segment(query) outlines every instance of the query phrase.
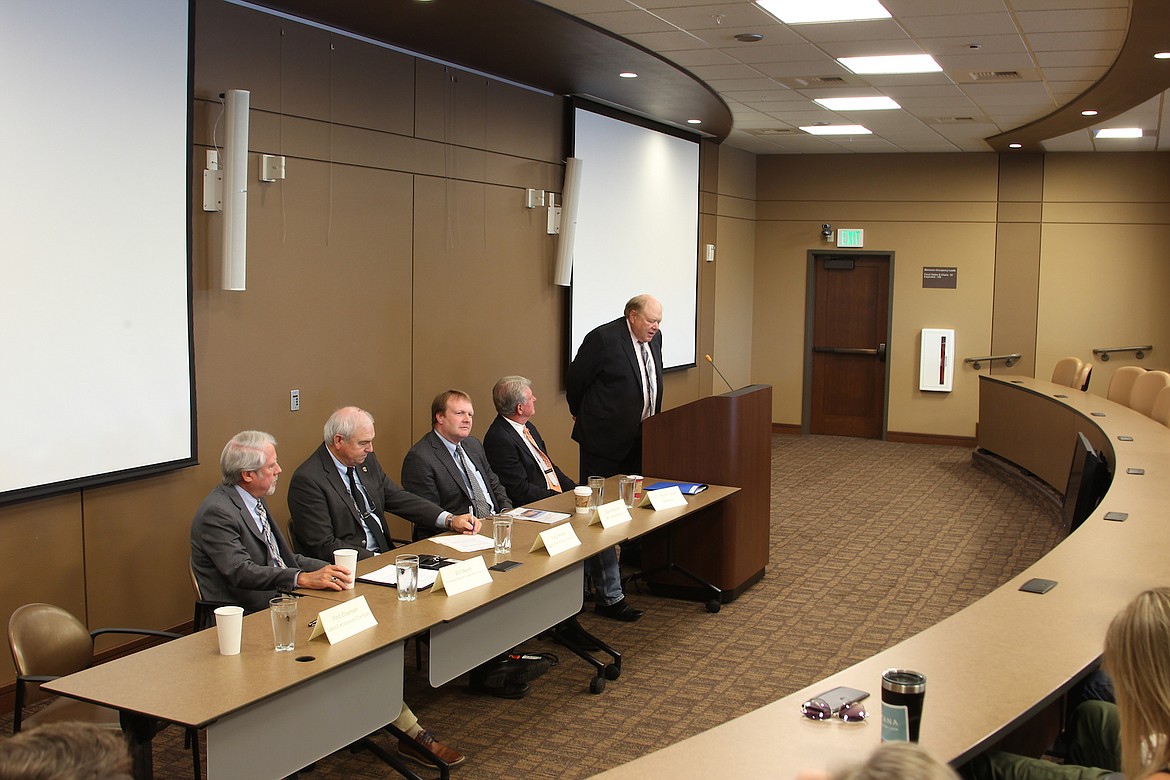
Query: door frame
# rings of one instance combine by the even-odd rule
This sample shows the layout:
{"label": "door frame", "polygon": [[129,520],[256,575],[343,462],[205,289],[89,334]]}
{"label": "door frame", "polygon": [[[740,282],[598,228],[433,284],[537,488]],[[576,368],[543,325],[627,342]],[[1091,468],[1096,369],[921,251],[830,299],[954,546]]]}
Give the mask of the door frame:
{"label": "door frame", "polygon": [[801,435],[809,435],[811,431],[811,402],[814,310],[816,297],[815,280],[816,263],[820,258],[832,256],[881,256],[888,258],[888,289],[886,335],[886,351],[881,432],[881,441],[887,440],[889,411],[891,359],[893,346],[891,338],[893,315],[895,252],[891,250],[831,249],[807,249],[806,276],[805,332],[802,398]]}

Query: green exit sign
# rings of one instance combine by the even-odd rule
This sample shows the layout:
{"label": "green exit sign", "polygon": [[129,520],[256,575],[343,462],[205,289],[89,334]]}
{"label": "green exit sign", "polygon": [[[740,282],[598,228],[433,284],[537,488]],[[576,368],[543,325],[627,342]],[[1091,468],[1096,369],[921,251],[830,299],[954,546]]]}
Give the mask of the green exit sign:
{"label": "green exit sign", "polygon": [[864,229],[837,229],[837,235],[836,246],[840,248],[844,247],[853,248],[863,248],[863,239]]}

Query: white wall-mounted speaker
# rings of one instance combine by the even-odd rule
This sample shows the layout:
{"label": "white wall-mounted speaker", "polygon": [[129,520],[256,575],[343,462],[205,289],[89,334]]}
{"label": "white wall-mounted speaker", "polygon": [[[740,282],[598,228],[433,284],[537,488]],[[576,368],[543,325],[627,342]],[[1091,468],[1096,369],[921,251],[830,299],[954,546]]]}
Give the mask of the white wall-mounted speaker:
{"label": "white wall-mounted speaker", "polygon": [[565,177],[562,195],[560,227],[560,232],[556,250],[553,282],[560,286],[570,286],[573,266],[573,252],[577,221],[577,216],[581,182],[580,179],[582,162],[580,158],[570,157],[566,159]]}

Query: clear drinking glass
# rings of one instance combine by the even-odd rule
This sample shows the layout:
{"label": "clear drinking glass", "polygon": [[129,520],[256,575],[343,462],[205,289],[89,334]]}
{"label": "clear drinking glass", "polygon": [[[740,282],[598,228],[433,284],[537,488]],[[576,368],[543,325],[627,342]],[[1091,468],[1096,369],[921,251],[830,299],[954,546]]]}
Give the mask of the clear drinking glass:
{"label": "clear drinking glass", "polygon": [[417,600],[419,556],[411,554],[400,554],[395,558],[397,593],[399,601],[413,601]]}
{"label": "clear drinking glass", "polygon": [[294,650],[297,613],[297,598],[287,595],[282,595],[269,600],[275,650],[277,652],[290,652]]}

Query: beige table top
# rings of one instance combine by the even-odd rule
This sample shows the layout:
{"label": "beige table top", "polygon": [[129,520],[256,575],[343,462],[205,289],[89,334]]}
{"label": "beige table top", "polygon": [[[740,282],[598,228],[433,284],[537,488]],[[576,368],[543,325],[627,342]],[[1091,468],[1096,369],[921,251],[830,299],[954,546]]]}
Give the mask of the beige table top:
{"label": "beige table top", "polygon": [[[1104,633],[1114,614],[1143,589],[1170,583],[1170,524],[1165,516],[1170,502],[1170,429],[1106,399],[1029,378],[1017,384],[995,379],[1018,391],[1014,401],[1023,406],[1058,404],[1074,410],[1070,425],[1094,427],[1113,444],[1115,477],[1104,501],[1087,521],[1042,559],[976,603],[920,633],[853,666],[757,710],[597,776],[605,779],[723,776],[792,778],[802,770],[827,769],[864,758],[880,741],[880,672],[896,666],[920,671],[928,677],[920,743],[940,759],[959,763],[974,755],[1061,694],[1100,655]],[[862,724],[812,721],[801,716],[799,704],[836,684],[871,691],[867,705],[872,717]],[[1043,596],[1018,591],[1020,584],[1033,577],[1057,580],[1059,585]],[[1129,512],[1128,520],[1118,523],[1102,519],[1107,511]],[[1145,468],[1143,477],[1125,474],[1129,467]],[[1134,436],[1132,442],[1118,442],[1118,435]]]}
{"label": "beige table top", "polygon": [[[524,563],[508,572],[492,572],[493,584],[454,596],[423,591],[416,602],[398,602],[395,589],[360,582],[352,592],[299,590],[297,649],[291,653],[273,653],[270,618],[265,611],[245,616],[241,655],[220,656],[215,630],[202,631],[43,685],[53,692],[187,726],[200,727],[343,664],[468,613],[616,544],[728,497],[739,489],[714,486],[700,495],[688,497],[688,507],[656,513],[648,509],[633,509],[633,521],[605,531],[598,525],[590,527],[586,516],[573,514],[571,521],[583,545],[556,556],[527,552],[537,534],[550,526],[527,521],[515,522],[513,553],[503,557]],[[379,625],[332,646],[323,637],[308,643],[309,623],[322,609],[365,595]],[[489,566],[496,562],[494,552],[460,554],[426,539],[401,550],[461,558],[484,555]],[[572,495],[560,495],[535,504],[541,508],[571,512]],[[359,575],[393,562],[392,554],[359,561]],[[607,495],[617,495],[616,478],[607,487]],[[310,655],[312,660],[296,661]]]}

